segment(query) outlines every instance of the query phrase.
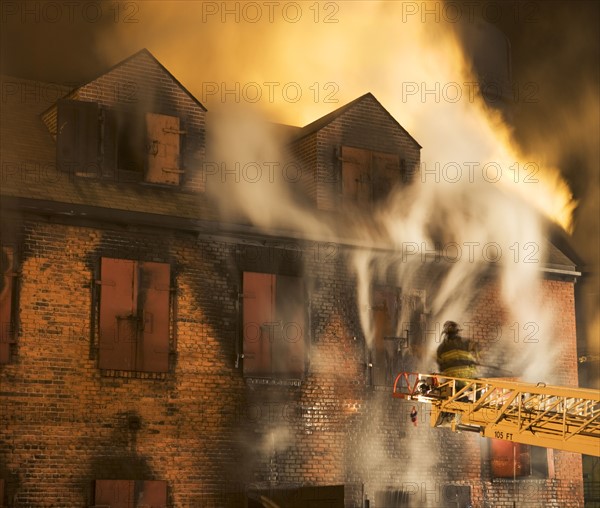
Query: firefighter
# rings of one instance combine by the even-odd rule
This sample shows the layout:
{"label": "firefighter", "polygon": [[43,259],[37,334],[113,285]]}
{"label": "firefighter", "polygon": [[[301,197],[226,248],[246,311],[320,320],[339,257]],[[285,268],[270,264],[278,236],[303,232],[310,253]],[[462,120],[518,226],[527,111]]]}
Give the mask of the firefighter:
{"label": "firefighter", "polygon": [[[459,333],[461,329],[455,321],[445,321],[442,332],[443,338],[436,355],[439,368],[441,374],[451,377],[466,378],[475,378],[477,361],[475,350],[470,340],[462,338]],[[449,424],[455,417],[454,413],[441,412],[435,426]],[[454,390],[459,391],[466,386],[467,383],[463,381],[456,381]],[[468,397],[462,397],[457,400],[463,402],[468,402]]]}
{"label": "firefighter", "polygon": [[477,361],[475,350],[470,340],[462,338],[459,333],[460,329],[457,323],[453,321],[445,321],[442,333],[444,337],[440,345],[437,350],[437,361],[439,368],[441,374],[452,377],[469,378],[475,377]]}

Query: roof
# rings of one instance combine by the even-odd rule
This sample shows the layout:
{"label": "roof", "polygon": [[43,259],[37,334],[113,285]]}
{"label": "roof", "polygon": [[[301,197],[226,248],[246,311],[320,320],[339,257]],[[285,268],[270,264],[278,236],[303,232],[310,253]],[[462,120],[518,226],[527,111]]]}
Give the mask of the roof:
{"label": "roof", "polygon": [[[147,184],[133,183],[103,179],[77,177],[56,171],[56,144],[40,117],[48,107],[48,102],[43,100],[22,100],[16,97],[5,102],[0,115],[0,159],[3,170],[1,196],[59,202],[77,205],[91,205],[104,208],[119,209],[192,218],[198,218],[200,214],[210,214],[210,208],[200,206],[198,195],[176,189]],[[40,82],[3,76],[2,83],[10,82],[26,90],[39,89],[56,85]]]}
{"label": "roof", "polygon": [[[248,236],[256,233],[256,228],[246,227],[242,229],[221,223],[216,208],[212,206],[205,195],[155,185],[70,176],[56,171],[56,145],[41,119],[41,113],[48,108],[49,102],[44,100],[44,94],[39,94],[38,100],[25,100],[19,95],[7,96],[0,117],[0,161],[3,171],[0,195],[3,207],[26,211],[30,210],[49,215],[84,217],[115,223],[135,224],[171,228],[180,228],[214,234],[220,230],[227,230]],[[547,269],[572,271],[580,264],[570,249],[564,247],[564,238],[557,238],[555,233],[549,239]],[[367,94],[302,128],[279,124],[277,128],[283,138],[314,132],[342,114],[359,101],[372,94]],[[69,91],[54,84],[4,76],[0,78],[3,87],[8,82],[20,89],[54,89],[56,95]],[[271,237],[282,236],[282,231],[272,231]],[[324,218],[344,222],[340,217],[332,219],[324,214]]]}
{"label": "roof", "polygon": [[301,139],[322,129],[351,109],[362,101],[369,99],[375,102],[377,106],[381,108],[404,133],[420,148],[423,148],[398,121],[391,115],[387,109],[383,107],[373,94],[369,92],[359,97],[324,116],[301,128],[298,132],[295,140]]}
{"label": "roof", "polygon": [[124,65],[130,61],[139,58],[140,55],[145,55],[155,62],[199,107],[206,112],[207,110],[205,106],[201,104],[199,100],[167,69],[148,49],[144,48],[117,63],[100,74],[87,82],[82,84],[71,91],[71,93],[75,93],[80,88],[96,80],[102,76]]}

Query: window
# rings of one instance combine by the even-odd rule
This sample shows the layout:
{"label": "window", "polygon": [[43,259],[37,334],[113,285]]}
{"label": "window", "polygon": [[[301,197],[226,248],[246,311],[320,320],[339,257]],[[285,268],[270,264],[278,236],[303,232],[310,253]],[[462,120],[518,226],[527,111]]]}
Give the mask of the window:
{"label": "window", "polygon": [[169,264],[152,262],[141,262],[109,258],[101,258],[101,267],[99,323],[99,368],[104,369],[151,372],[168,372],[169,346],[170,272]]}
{"label": "window", "polygon": [[374,507],[397,508],[406,507],[410,506],[410,496],[408,491],[388,489],[383,491],[379,491],[375,493],[375,500]]}
{"label": "window", "polygon": [[288,276],[250,272],[243,272],[243,371],[245,376],[302,378],[305,370],[305,350],[306,330],[304,284],[300,278]]}
{"label": "window", "polygon": [[167,483],[164,481],[150,481],[144,480],[140,481],[128,480],[95,480],[95,496],[94,498],[95,508],[164,508],[167,504]]}
{"label": "window", "polygon": [[100,161],[100,141],[101,137],[99,117],[100,113],[98,103],[68,100],[62,100],[58,102],[57,124],[57,164],[60,169],[75,174],[92,174],[98,172]]}
{"label": "window", "polygon": [[546,478],[548,475],[548,470],[547,449],[508,441],[492,439],[490,444],[491,456],[491,466],[492,476],[496,478],[521,478],[525,477],[538,478]]}
{"label": "window", "polygon": [[384,286],[373,287],[371,308],[374,333],[374,340],[371,352],[372,376],[372,384],[376,386],[390,386],[398,372],[399,345],[399,340],[396,336],[398,328],[398,317],[400,313],[400,289]]}
{"label": "window", "polygon": [[1,246],[0,249],[0,365],[9,363],[10,359],[10,345],[14,342],[13,309],[15,268],[14,251],[13,247],[7,246]]}
{"label": "window", "polygon": [[362,206],[368,206],[387,195],[389,191],[401,178],[399,156],[395,154],[388,154],[350,147],[342,146],[342,187],[341,191],[343,204],[353,203]]}
{"label": "window", "polygon": [[317,486],[286,488],[280,488],[265,490],[251,491],[248,495],[248,508],[263,508],[266,506],[278,506],[292,508],[344,508],[344,485],[338,485],[336,486]]}
{"label": "window", "polygon": [[147,182],[174,185],[180,185],[180,177],[184,172],[181,168],[181,136],[186,133],[180,129],[180,121],[177,117],[153,113],[142,115],[129,111],[119,111],[100,108],[97,103],[71,100],[62,100],[58,102],[57,146],[57,160],[60,168],[81,176],[100,176],[114,178],[117,171],[122,173],[120,181],[132,181],[143,180]]}

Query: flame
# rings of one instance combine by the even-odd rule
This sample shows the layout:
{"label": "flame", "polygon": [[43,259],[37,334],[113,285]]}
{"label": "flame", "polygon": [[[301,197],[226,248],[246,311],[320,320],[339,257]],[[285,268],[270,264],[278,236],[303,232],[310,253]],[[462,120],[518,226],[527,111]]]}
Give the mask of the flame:
{"label": "flame", "polygon": [[[427,3],[370,1],[301,3],[292,9],[285,3],[277,5],[257,2],[144,2],[139,4],[138,23],[120,23],[108,28],[114,32],[98,40],[98,52],[108,58],[111,64],[145,46],[211,111],[224,103],[239,103],[260,108],[272,119],[301,126],[371,90],[391,113],[424,146],[423,159],[424,164],[477,161],[500,164],[502,177],[497,183],[510,188],[568,231],[572,230],[572,215],[576,204],[567,185],[556,168],[544,163],[540,154],[521,155],[512,139],[510,130],[497,114],[487,108],[473,84],[475,82],[453,29],[442,14],[443,2],[428,2],[427,13],[420,12]],[[461,100],[454,101],[457,92]]]}

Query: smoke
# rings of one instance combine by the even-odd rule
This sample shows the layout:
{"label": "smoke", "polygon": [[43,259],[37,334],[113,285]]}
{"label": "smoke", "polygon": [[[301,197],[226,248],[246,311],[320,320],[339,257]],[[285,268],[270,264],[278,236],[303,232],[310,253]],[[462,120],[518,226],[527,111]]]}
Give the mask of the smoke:
{"label": "smoke", "polygon": [[[265,231],[286,230],[311,238],[344,241],[350,237],[363,248],[354,252],[351,260],[357,283],[357,303],[363,335],[371,346],[375,330],[369,308],[371,285],[389,274],[400,288],[426,290],[430,327],[418,369],[436,370],[433,354],[438,336],[435,324],[451,319],[462,324],[473,321],[483,280],[498,278],[502,303],[489,322],[500,325],[502,340],[490,341],[480,332],[489,357],[529,381],[548,380],[553,360],[549,326],[552,308],[540,301],[541,268],[546,258],[546,236],[538,214],[542,213],[569,229],[575,202],[558,169],[570,157],[585,176],[578,179],[581,204],[575,212],[574,234],[586,246],[589,235],[597,239],[597,226],[585,218],[589,214],[597,220],[598,186],[584,183],[598,171],[597,87],[553,90],[542,102],[551,104],[556,116],[531,115],[517,126],[517,137],[529,141],[520,145],[500,114],[487,107],[477,91],[469,62],[452,29],[442,17],[408,15],[407,6],[441,8],[442,2],[343,2],[315,3],[300,3],[303,15],[295,22],[288,21],[295,13],[276,10],[271,18],[266,9],[257,23],[246,20],[254,13],[209,13],[208,7],[222,9],[224,2],[146,2],[122,2],[117,22],[103,22],[91,57],[109,66],[145,46],[211,111],[208,122],[208,155],[204,165],[208,192],[225,220],[252,224]],[[285,153],[278,130],[264,118],[299,125],[313,120],[371,90],[396,119],[424,146],[421,170],[412,186],[395,189],[389,200],[375,211],[376,227],[368,227],[356,217],[350,230],[324,223],[301,198],[293,180],[294,160]],[[265,455],[285,450],[292,440],[285,429],[275,429],[255,447]],[[531,68],[530,80],[546,84],[544,67],[569,60],[577,63],[577,52],[563,51]],[[513,323],[521,330],[529,323],[536,325],[538,342],[513,341]],[[411,444],[410,457],[421,458],[426,450]],[[588,301],[598,316],[598,294]],[[374,453],[369,464],[382,464],[381,453]],[[591,246],[589,260],[597,258],[598,246]],[[583,36],[567,47],[581,49]],[[243,2],[229,2],[227,8],[240,9]],[[580,32],[578,24],[568,30],[569,37]],[[522,37],[529,37],[535,27],[522,31]],[[430,453],[431,464],[435,463],[435,452]]]}
{"label": "smoke", "polygon": [[[598,241],[600,226],[597,219],[600,213],[600,149],[597,141],[600,137],[599,98],[597,91],[600,84],[598,69],[600,50],[597,27],[600,20],[600,6],[595,2],[577,2],[577,9],[573,9],[573,3],[561,2],[538,3],[525,15],[519,2],[507,1],[498,4],[499,12],[491,21],[509,36],[513,50],[511,56],[512,72],[511,99],[507,104],[506,119],[514,129],[514,139],[530,161],[542,158],[548,165],[560,168],[561,174],[577,198],[578,206],[573,210],[572,240],[577,253],[583,259],[583,266],[579,267],[585,276],[576,284],[578,315],[578,337],[582,351],[596,356],[600,350],[600,245]],[[580,382],[589,386],[597,386],[600,381],[597,360],[581,372]],[[472,54],[474,48],[464,43],[466,54]]]}
{"label": "smoke", "polygon": [[234,108],[222,107],[215,113],[209,113],[207,133],[208,159],[202,166],[207,183],[208,194],[215,202],[223,219],[254,224],[266,230],[283,229],[288,231],[320,232],[320,236],[332,234],[301,202],[302,196],[300,187],[303,168],[285,153],[277,126],[267,121],[263,115],[253,109],[241,107]]}

